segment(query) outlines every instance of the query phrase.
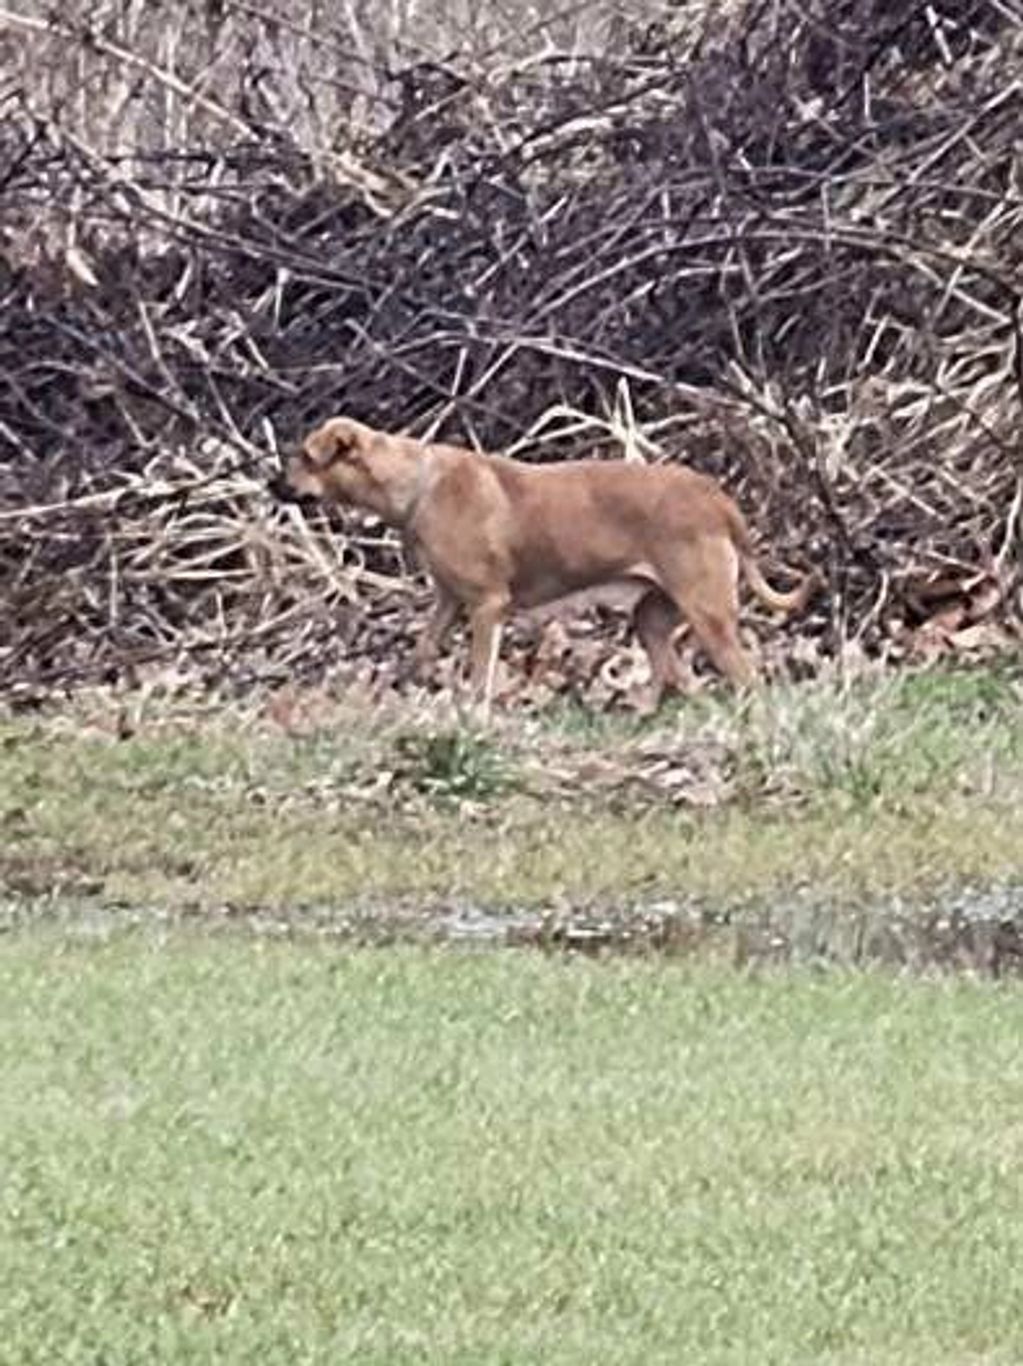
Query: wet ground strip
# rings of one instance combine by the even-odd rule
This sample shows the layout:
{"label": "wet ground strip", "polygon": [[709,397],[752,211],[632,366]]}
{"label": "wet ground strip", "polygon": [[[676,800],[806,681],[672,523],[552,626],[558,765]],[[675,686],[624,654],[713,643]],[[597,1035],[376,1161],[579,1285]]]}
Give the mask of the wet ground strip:
{"label": "wet ground strip", "polygon": [[1023,883],[980,888],[958,887],[909,901],[893,897],[859,905],[823,901],[807,888],[778,899],[722,908],[673,898],[523,908],[486,906],[454,902],[351,906],[305,905],[286,909],[241,905],[162,907],[126,906],[97,901],[18,900],[0,903],[0,934],[46,923],[64,928],[73,936],[99,937],[125,930],[192,928],[212,932],[239,931],[270,938],[311,938],[351,945],[438,944],[480,949],[519,948],[597,956],[651,954],[675,957],[705,956],[747,969],[770,965],[809,964],[855,967],[880,966],[919,972],[938,970],[968,972],[994,977],[1023,975]]}

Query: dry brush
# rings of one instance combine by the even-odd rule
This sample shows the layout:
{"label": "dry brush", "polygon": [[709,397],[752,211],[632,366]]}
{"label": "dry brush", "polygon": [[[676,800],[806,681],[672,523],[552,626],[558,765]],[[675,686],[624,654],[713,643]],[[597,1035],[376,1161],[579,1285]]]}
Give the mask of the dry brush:
{"label": "dry brush", "polygon": [[[748,0],[725,7],[662,4],[631,20],[611,6],[492,5],[474,29],[447,35],[431,6],[346,7],[206,0],[175,26],[148,5],[23,6],[0,14],[0,684],[27,692],[170,665],[213,679],[308,677],[343,664],[387,676],[414,599],[396,546],[376,532],[275,508],[263,490],[281,449],[328,411],[540,458],[633,448],[650,459],[682,457],[724,478],[783,561],[824,568],[830,593],[783,637],[776,667],[815,668],[826,658],[993,646],[1019,637],[1023,403],[1023,14],[1017,1]],[[614,695],[613,634],[597,632],[575,669]]]}

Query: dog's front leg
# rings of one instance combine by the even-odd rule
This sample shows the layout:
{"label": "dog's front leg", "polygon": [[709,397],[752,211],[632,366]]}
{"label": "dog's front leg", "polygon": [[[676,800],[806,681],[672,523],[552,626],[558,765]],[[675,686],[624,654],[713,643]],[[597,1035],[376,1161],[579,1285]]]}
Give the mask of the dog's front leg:
{"label": "dog's front leg", "polygon": [[439,585],[435,583],[435,600],[431,615],[416,645],[413,664],[415,676],[422,681],[429,675],[435,663],[444,640],[454,623],[460,607],[460,601]]}
{"label": "dog's front leg", "polygon": [[503,625],[509,604],[507,594],[489,596],[472,608],[470,615],[472,637],[471,650],[471,685],[475,699],[482,698],[484,719],[489,717],[492,700]]}

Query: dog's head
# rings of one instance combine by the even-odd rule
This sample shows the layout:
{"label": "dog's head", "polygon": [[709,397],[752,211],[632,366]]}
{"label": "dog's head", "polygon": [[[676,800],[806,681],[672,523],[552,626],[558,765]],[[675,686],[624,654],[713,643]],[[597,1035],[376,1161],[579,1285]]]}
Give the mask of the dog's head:
{"label": "dog's head", "polygon": [[372,468],[372,452],[377,433],[350,418],[334,417],[314,430],[306,437],[300,450],[287,461],[284,473],[284,484],[298,497],[315,497],[361,506],[373,506],[378,483]]}

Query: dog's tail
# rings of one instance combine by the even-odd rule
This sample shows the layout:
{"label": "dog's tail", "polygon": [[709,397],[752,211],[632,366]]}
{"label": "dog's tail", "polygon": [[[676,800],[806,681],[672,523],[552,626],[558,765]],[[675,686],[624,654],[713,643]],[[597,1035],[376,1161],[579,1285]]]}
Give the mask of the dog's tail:
{"label": "dog's tail", "polygon": [[790,592],[780,592],[771,587],[760,571],[749,530],[741,513],[735,503],[730,503],[728,510],[729,529],[747,582],[755,595],[763,605],[776,612],[788,614],[802,611],[823,582],[818,571],[812,570],[804,576],[802,582]]}

